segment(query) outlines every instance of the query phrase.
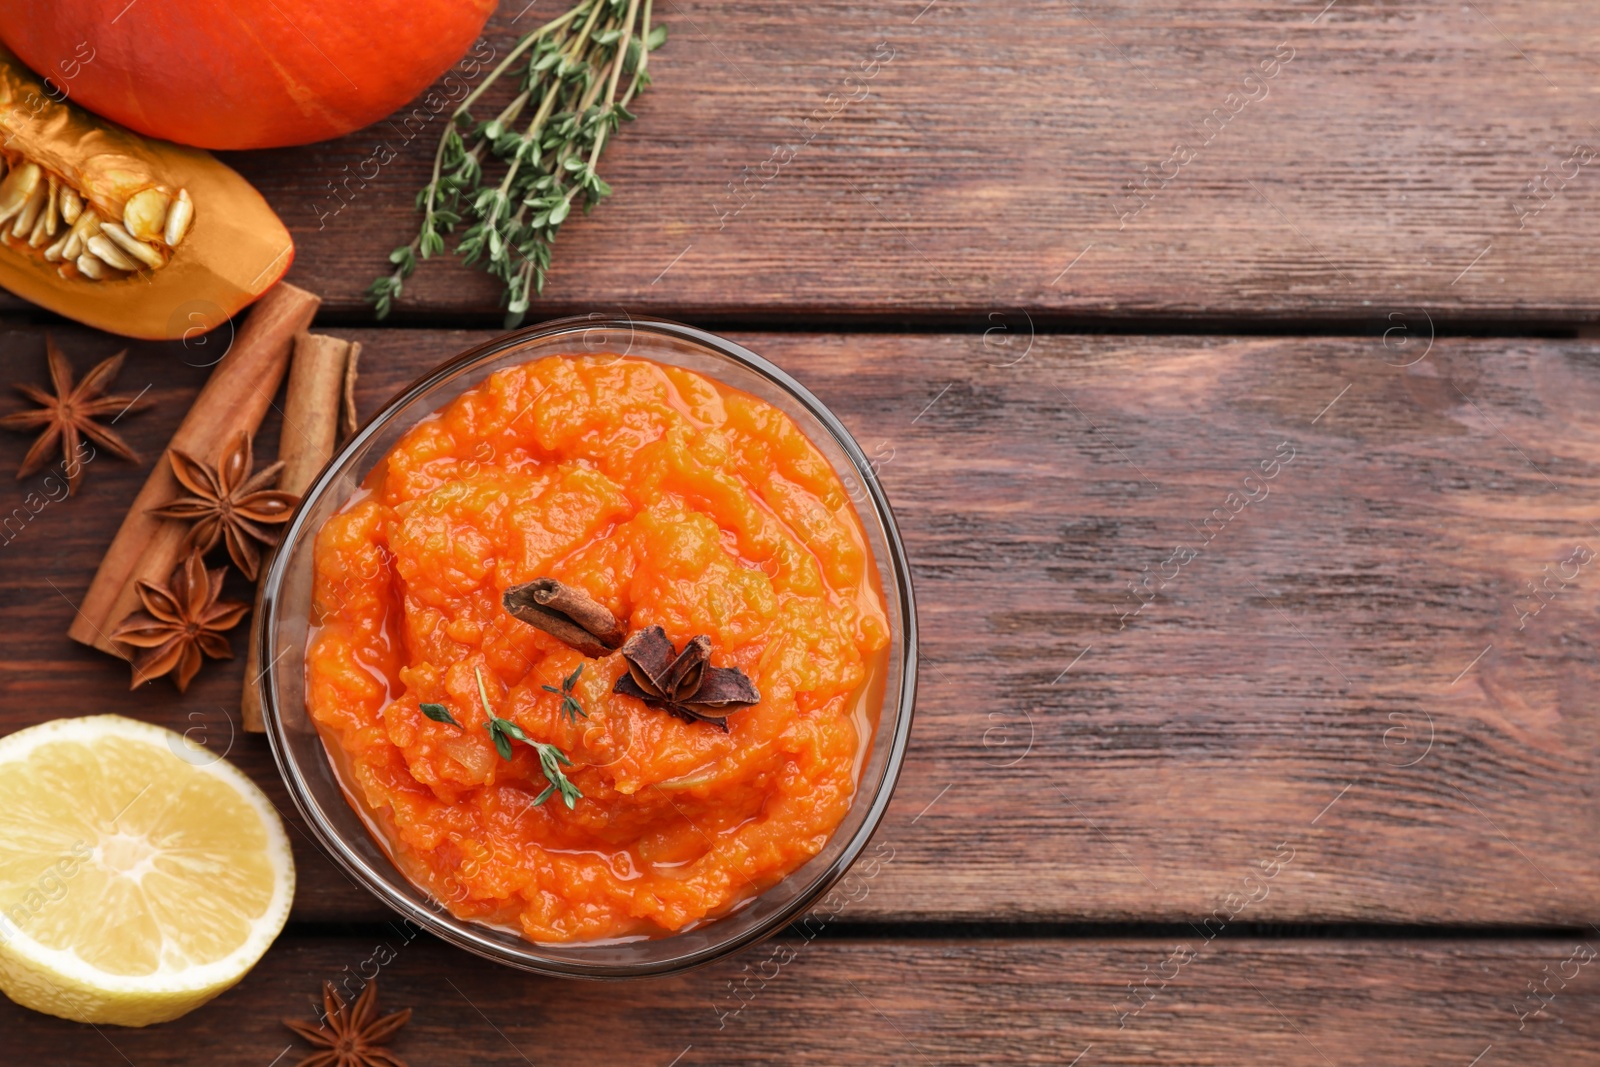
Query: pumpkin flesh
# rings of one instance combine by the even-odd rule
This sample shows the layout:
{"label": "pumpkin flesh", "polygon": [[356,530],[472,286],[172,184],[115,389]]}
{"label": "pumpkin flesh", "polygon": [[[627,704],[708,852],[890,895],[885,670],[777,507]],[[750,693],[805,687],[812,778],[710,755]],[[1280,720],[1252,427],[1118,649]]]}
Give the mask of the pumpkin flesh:
{"label": "pumpkin flesh", "polygon": [[10,53],[0,47],[0,158],[4,164],[0,199],[0,286],[48,309],[109,332],[147,339],[190,337],[214,328],[257,298],[289,269],[294,245],[279,219],[246,180],[205,152],[147,139],[51,97],[41,82]]}

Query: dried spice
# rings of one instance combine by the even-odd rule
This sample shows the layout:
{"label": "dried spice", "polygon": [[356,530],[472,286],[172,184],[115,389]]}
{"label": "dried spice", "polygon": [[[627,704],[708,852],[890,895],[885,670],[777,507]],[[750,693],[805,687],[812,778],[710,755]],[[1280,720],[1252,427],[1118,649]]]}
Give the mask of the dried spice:
{"label": "dried spice", "polygon": [[411,1018],[412,1010],[408,1009],[378,1018],[376,1005],[377,989],[376,980],[369,980],[352,1005],[348,1006],[328,981],[323,984],[325,1019],[321,1025],[307,1021],[284,1019],[283,1023],[307,1042],[323,1051],[313,1053],[299,1062],[295,1067],[407,1067],[404,1061],[388,1050],[377,1046],[385,1043]]}
{"label": "dried spice", "polygon": [[[629,669],[614,685],[613,691],[666,710],[686,722],[708,722],[727,732],[726,716],[731,712],[760,701],[760,696],[752,681],[738,669],[710,666],[710,637],[696,635],[679,654],[660,626],[653,626],[628,636],[622,624],[606,607],[583,592],[546,577],[508,589],[501,600],[507,611],[520,620],[564,642],[586,656],[601,657],[620,647]],[[581,665],[558,689],[545,684],[544,690],[563,697],[562,711],[573,722],[584,713],[571,692],[582,669]]]}
{"label": "dried spice", "polygon": [[626,636],[626,630],[609,610],[586,593],[550,578],[541,578],[508,589],[503,596],[503,606],[514,617],[562,641],[586,656],[602,657],[619,648]]}
{"label": "dried spice", "polygon": [[52,337],[46,336],[47,359],[54,396],[29,384],[15,384],[15,389],[41,407],[0,417],[0,427],[27,432],[39,429],[43,431],[25,456],[16,476],[22,480],[42,468],[48,461],[51,450],[59,441],[66,464],[69,496],[75,491],[82,478],[84,465],[79,454],[81,439],[86,437],[119,457],[137,462],[138,456],[116,433],[95,423],[95,418],[146,409],[154,402],[137,397],[106,394],[124,363],[126,349],[96,365],[75,387],[70,365]]}
{"label": "dried spice", "polygon": [[271,488],[285,464],[282,460],[252,475],[253,457],[250,434],[241,431],[215,467],[202,463],[180,449],[168,449],[168,459],[176,478],[191,494],[150,510],[153,515],[193,523],[182,545],[184,551],[197,550],[204,555],[224,539],[230,557],[249,580],[256,580],[262,556],[257,546],[276,544],[276,533],[263,527],[287,523],[300,497]]}
{"label": "dried spice", "polygon": [[225,634],[242,620],[251,606],[244,602],[219,599],[226,570],[225,566],[208,572],[198,551],[192,551],[174,571],[165,586],[141,580],[135,585],[144,610],[131,615],[109,635],[113,641],[140,651],[132,657],[133,674],[131,688],[172,672],[178,690],[183,693],[201,665],[203,654],[214,659],[232,659],[233,652]]}
{"label": "dried spice", "polygon": [[687,722],[708,722],[727,732],[727,714],[759,702],[761,696],[751,680],[738,668],[713,667],[710,663],[710,638],[702,634],[691,639],[680,654],[660,626],[653,626],[632,634],[621,649],[629,671],[617,679],[613,691],[661,708]]}

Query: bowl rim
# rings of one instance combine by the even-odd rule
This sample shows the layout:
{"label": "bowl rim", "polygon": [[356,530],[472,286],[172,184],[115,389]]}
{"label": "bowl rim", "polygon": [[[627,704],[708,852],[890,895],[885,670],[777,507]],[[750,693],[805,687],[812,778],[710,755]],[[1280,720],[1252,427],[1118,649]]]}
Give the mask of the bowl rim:
{"label": "bowl rim", "polygon": [[[879,828],[891,800],[907,750],[914,712],[918,659],[918,628],[909,562],[891,506],[863,449],[830,409],[788,373],[742,345],[699,328],[668,319],[595,314],[557,318],[497,336],[433,367],[393,396],[334,452],[303,495],[261,582],[257,655],[267,666],[258,679],[263,720],[274,759],[290,795],[324,852],[347,874],[394,911],[449,943],[504,965],[549,976],[594,979],[622,979],[682,973],[718,960],[769,938],[805,912],[848,872]],[[888,743],[887,757],[862,823],[840,853],[812,884],[767,918],[736,935],[678,956],[647,962],[587,964],[567,958],[542,956],[536,941],[516,953],[474,931],[480,924],[422,906],[393,890],[382,876],[325,821],[294,758],[278,708],[277,678],[280,668],[270,653],[279,615],[279,595],[291,554],[282,549],[307,535],[308,504],[327,492],[336,471],[398,412],[467,368],[525,343],[596,328],[640,331],[698,345],[759,375],[789,394],[816,419],[848,457],[884,530],[888,560],[877,560],[881,579],[899,591],[903,661],[900,667],[900,696],[891,734],[884,735],[881,709],[875,743]]]}

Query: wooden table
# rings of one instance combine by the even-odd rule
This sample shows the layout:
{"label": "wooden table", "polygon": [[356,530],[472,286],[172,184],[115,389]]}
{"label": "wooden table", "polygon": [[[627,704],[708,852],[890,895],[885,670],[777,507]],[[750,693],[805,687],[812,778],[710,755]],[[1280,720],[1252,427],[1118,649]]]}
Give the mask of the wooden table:
{"label": "wooden table", "polygon": [[[656,314],[713,326],[775,360],[823,397],[878,460],[913,561],[926,655],[911,754],[879,839],[893,858],[827,927],[678,978],[613,986],[530,978],[406,933],[322,857],[287,799],[263,739],[236,733],[241,663],[209,668],[181,700],[163,683],[127,695],[125,666],[71,644],[63,632],[144,469],[96,462],[81,496],[43,511],[0,550],[0,729],[112,709],[206,735],[269,791],[294,830],[301,883],[289,930],[241,986],[179,1022],[140,1032],[76,1026],[0,1004],[6,1063],[287,1065],[298,1060],[280,1016],[307,1016],[320,983],[382,967],[383,1002],[416,1010],[395,1051],[424,1064],[1421,1064],[1600,1063],[1600,838],[1599,570],[1583,561],[1600,549],[1600,349],[1587,332],[1600,314],[1594,263],[1600,176],[1592,173],[1595,13],[1553,0],[1139,4],[907,2],[812,5],[662,0],[672,39],[653,64],[658,82],[605,159],[615,198],[565,229],[539,317],[579,311]],[[367,413],[422,370],[497,331],[496,288],[453,263],[426,264],[391,323],[374,328],[360,291],[415,226],[410,208],[437,131],[406,144],[383,124],[333,143],[233,157],[293,229],[300,250],[290,279],[326,297],[318,327],[365,344],[359,403]],[[206,375],[183,345],[135,344],[121,385],[150,388],[160,407],[124,425],[149,462]],[[0,349],[10,379],[42,380],[42,332],[54,328],[80,368],[121,343],[10,305]],[[490,25],[498,49],[541,15],[515,0]],[[375,179],[345,181],[383,142],[397,154]]]}

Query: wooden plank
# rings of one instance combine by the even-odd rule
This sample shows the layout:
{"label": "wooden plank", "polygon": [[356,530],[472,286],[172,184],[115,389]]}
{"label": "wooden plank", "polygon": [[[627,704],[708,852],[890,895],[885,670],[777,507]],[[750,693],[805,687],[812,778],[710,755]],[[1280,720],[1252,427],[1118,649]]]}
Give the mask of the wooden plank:
{"label": "wooden plank", "polygon": [[[1001,12],[952,0],[806,5],[676,0],[657,9],[673,38],[652,63],[658,79],[604,160],[617,194],[597,212],[564,228],[549,289],[530,317],[596,308],[703,318],[909,316],[949,322],[1018,307],[1048,317],[1382,320],[1387,310],[1425,308],[1442,320],[1593,320],[1600,305],[1587,268],[1600,225],[1600,183],[1593,178],[1596,129],[1585,116],[1596,13],[1558,0],[1428,1],[1403,5],[1215,0],[1183,5],[1014,3]],[[284,217],[300,248],[290,279],[323,295],[332,314],[364,315],[361,290],[415,232],[413,196],[425,181],[441,125],[425,96],[411,128],[385,122],[332,143],[231,157]],[[498,318],[495,285],[456,264],[435,261],[419,272],[402,305],[414,318],[453,312]],[[506,0],[487,37],[499,54],[548,10]]]}
{"label": "wooden plank", "polygon": [[[424,937],[408,945],[395,930],[361,938],[285,937],[239,987],[182,1020],[147,1030],[95,1029],[29,1013],[0,999],[0,1022],[15,1060],[65,1066],[115,1063],[249,1065],[296,1062],[307,1050],[278,1020],[315,1017],[314,998],[325,979],[359,991],[363,975],[378,975],[380,1008],[415,1012],[390,1047],[412,1064],[636,1063],[680,1067],[714,1064],[1197,1064],[1271,1063],[1294,1067],[1349,1063],[1463,1067],[1470,1063],[1595,1063],[1600,1027],[1600,986],[1590,941],[1277,941],[1220,939],[1186,948],[1162,941],[840,940],[791,936],[696,973],[617,986],[542,979],[490,965]],[[1537,1018],[1527,988],[1549,975],[1549,1003]],[[1129,988],[1148,979],[1152,996],[1135,1015]]]}
{"label": "wooden plank", "polygon": [[[1036,336],[984,335],[740,335],[816,390],[878,459],[914,563],[925,657],[912,753],[879,840],[895,854],[850,912],[853,919],[1368,921],[1580,925],[1600,920],[1600,860],[1594,855],[1597,655],[1590,638],[1600,585],[1573,553],[1595,549],[1600,361],[1594,341],[1444,340],[1424,351],[1356,340]],[[239,664],[207,670],[182,700],[162,684],[124,696],[126,667],[75,647],[62,636],[95,562],[142,475],[109,459],[90,470],[83,497],[47,508],[0,552],[2,731],[61,715],[113,709],[223,737],[236,708]],[[412,376],[485,336],[464,331],[349,331],[366,346],[359,402],[367,413]],[[182,366],[183,348],[135,345],[121,387],[157,382],[160,410],[126,420],[128,435],[152,455],[204,373]],[[304,849],[299,917],[328,920],[376,916],[372,903]],[[260,738],[237,738],[231,756],[285,802]],[[0,336],[0,360],[40,360],[37,334]],[[80,367],[114,343],[73,331],[64,338]],[[1556,573],[1539,600],[1528,589]]]}

